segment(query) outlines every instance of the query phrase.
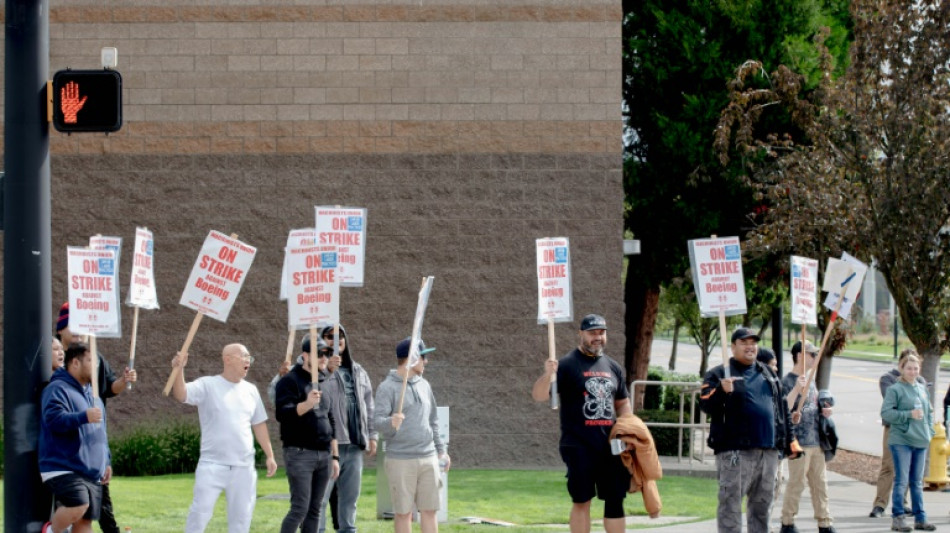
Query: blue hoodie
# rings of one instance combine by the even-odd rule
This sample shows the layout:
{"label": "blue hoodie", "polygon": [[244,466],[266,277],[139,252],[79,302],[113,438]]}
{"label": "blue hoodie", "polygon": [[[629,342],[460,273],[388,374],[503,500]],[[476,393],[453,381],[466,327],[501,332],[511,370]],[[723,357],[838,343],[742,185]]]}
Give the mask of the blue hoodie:
{"label": "blue hoodie", "polygon": [[91,385],[82,386],[66,369],[60,368],[52,375],[50,383],[43,391],[41,399],[42,416],[39,443],[39,469],[41,473],[64,471],[73,472],[91,481],[97,482],[102,479],[110,462],[104,410],[102,424],[89,424],[86,409],[96,406],[102,409],[101,400],[93,400]]}

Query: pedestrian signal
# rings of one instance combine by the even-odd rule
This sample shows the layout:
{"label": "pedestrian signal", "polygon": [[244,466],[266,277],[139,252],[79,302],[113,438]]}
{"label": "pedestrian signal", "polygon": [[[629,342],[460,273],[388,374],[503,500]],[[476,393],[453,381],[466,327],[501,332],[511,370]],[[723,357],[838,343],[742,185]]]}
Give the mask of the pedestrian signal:
{"label": "pedestrian signal", "polygon": [[60,70],[53,76],[53,124],[56,130],[67,133],[76,132],[116,132],[122,127],[122,79],[119,72],[111,70]]}

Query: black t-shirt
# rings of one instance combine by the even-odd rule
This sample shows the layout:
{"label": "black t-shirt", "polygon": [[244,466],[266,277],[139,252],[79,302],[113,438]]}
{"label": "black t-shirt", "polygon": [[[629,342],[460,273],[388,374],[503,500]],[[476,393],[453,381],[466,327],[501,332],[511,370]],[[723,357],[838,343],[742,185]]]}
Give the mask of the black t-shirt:
{"label": "black t-shirt", "polygon": [[614,401],[625,399],[629,396],[622,367],[607,356],[590,357],[575,349],[560,360],[557,372],[557,387],[560,400],[561,446],[584,446],[600,449],[608,446],[609,434],[616,418]]}

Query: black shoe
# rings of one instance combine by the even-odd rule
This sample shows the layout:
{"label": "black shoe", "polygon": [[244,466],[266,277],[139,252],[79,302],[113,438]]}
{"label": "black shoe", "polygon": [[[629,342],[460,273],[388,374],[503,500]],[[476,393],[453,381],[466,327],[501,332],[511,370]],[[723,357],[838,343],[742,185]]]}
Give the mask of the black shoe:
{"label": "black shoe", "polygon": [[879,518],[883,516],[885,509],[879,506],[875,506],[872,510],[869,515],[869,517],[874,518]]}
{"label": "black shoe", "polygon": [[793,524],[787,525],[783,524],[780,529],[780,533],[799,533],[795,525]]}
{"label": "black shoe", "polygon": [[832,526],[829,526],[825,527],[819,527],[819,533],[837,533],[834,527]]}

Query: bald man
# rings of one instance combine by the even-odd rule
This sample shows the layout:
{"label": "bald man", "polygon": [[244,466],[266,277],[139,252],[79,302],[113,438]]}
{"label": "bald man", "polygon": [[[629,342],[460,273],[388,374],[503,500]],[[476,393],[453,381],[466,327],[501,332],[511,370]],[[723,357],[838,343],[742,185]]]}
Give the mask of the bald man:
{"label": "bald man", "polygon": [[257,473],[255,469],[252,433],[266,455],[267,477],[273,476],[277,468],[266,424],[267,416],[258,389],[244,379],[254,358],[242,344],[228,344],[222,351],[222,372],[218,375],[201,377],[186,384],[183,371],[189,354],[180,351],[172,360],[172,368],[180,368],[171,393],[176,400],[198,407],[201,436],[201,452],[195,475],[194,495],[185,526],[185,533],[202,533],[213,515],[214,506],[222,490],[226,495],[229,533],[249,533],[256,497]]}

